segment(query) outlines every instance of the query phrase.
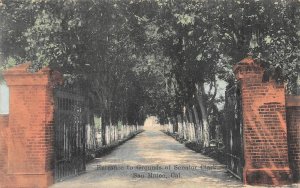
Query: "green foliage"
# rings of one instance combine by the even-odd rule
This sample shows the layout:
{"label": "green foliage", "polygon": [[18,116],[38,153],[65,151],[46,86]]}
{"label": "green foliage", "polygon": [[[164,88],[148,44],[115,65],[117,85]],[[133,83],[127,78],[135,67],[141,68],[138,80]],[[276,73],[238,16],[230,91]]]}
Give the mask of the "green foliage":
{"label": "green foliage", "polygon": [[[299,9],[300,5],[300,1],[275,1],[271,0],[253,1],[244,0],[242,1],[230,1],[221,3],[220,15],[222,32],[226,34],[221,38],[222,43],[226,44],[227,50],[223,50],[232,57],[234,61],[237,61],[244,57],[248,52],[252,51],[256,57],[268,64],[270,73],[275,79],[288,81],[289,85],[289,91],[293,92],[293,86],[295,83],[299,61],[300,47],[299,27],[300,13]],[[280,75],[275,69],[283,71]]]}
{"label": "green foliage", "polygon": [[[111,119],[115,121],[127,119],[131,116],[139,117],[129,120],[133,122],[140,121],[147,113],[160,115],[164,119],[182,111],[182,107],[194,104],[197,91],[194,84],[206,84],[210,86],[210,91],[217,91],[217,78],[231,82],[233,79],[232,66],[251,52],[265,63],[271,76],[288,82],[289,92],[295,92],[295,85],[299,68],[300,23],[299,1],[247,0],[206,0],[202,1],[192,0],[149,0],[127,1],[116,0],[110,1],[97,1],[87,0],[83,1],[45,0],[3,0],[0,6],[1,35],[0,57],[4,60],[1,65],[3,69],[26,60],[32,61],[32,69],[36,71],[45,66],[61,71],[69,82],[75,83],[83,81],[95,113],[101,116],[104,123]],[[207,92],[205,96],[207,109],[212,109],[216,102],[220,101],[213,92]]]}

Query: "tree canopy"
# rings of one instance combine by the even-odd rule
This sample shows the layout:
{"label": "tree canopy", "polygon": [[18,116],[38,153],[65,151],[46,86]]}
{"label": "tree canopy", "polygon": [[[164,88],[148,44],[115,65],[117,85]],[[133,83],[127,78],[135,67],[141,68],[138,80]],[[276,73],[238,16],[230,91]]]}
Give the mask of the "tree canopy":
{"label": "tree canopy", "polygon": [[35,71],[45,66],[61,71],[69,83],[83,82],[95,113],[104,118],[108,123],[121,120],[134,122],[143,121],[146,115],[158,115],[163,121],[182,112],[184,107],[190,107],[198,103],[197,107],[201,115],[202,121],[210,122],[210,115],[214,111],[216,104],[223,99],[216,97],[218,87],[217,80],[234,81],[232,66],[250,53],[261,61],[267,69],[270,76],[288,82],[288,92],[294,93],[296,89],[297,74],[299,70],[300,42],[300,2],[296,0],[206,0],[202,1],[192,0],[138,0],[134,1],[112,0],[93,1],[89,0],[76,1],[70,0],[2,0],[0,4],[0,44],[1,70],[27,60],[32,62],[31,70]]}

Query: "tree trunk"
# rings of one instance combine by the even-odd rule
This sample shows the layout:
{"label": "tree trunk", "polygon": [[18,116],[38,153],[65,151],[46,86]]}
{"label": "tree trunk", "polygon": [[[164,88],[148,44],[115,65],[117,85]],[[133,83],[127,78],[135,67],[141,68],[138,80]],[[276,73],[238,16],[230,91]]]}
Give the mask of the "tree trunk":
{"label": "tree trunk", "polygon": [[194,126],[195,128],[195,123],[193,119],[192,113],[190,109],[190,108],[187,109],[188,113],[189,120],[190,126],[190,132],[191,140],[194,141],[195,139],[195,131]]}
{"label": "tree trunk", "polygon": [[186,135],[187,129],[187,124],[185,118],[183,121],[183,138],[186,139],[187,139],[187,133]]}
{"label": "tree trunk", "polygon": [[210,136],[209,133],[209,124],[208,119],[207,108],[205,107],[204,98],[204,93],[205,95],[204,88],[204,83],[201,83],[200,86],[197,84],[196,83],[196,88],[197,92],[196,93],[196,97],[198,101],[200,108],[202,117],[203,127],[203,141],[204,147],[209,147]]}
{"label": "tree trunk", "polygon": [[179,115],[181,114],[177,115],[178,121],[178,134],[180,138],[183,138],[183,130],[182,126],[183,128],[183,123],[181,115]]}
{"label": "tree trunk", "polygon": [[173,118],[173,130],[175,134],[177,132],[178,134],[178,121],[175,115]]}
{"label": "tree trunk", "polygon": [[107,122],[108,122],[106,117],[104,116],[106,115],[102,116],[101,130],[101,134],[102,144],[103,146],[107,145],[106,138],[106,126]]}
{"label": "tree trunk", "polygon": [[173,129],[170,119],[171,118],[167,118],[168,124],[168,131],[171,133],[173,133]]}
{"label": "tree trunk", "polygon": [[195,117],[196,125],[196,132],[195,130],[196,134],[195,132],[196,136],[196,141],[199,143],[200,140],[203,140],[202,124],[200,120],[199,119],[198,113],[196,108],[197,107],[193,106],[193,112]]}
{"label": "tree trunk", "polygon": [[189,138],[188,135],[189,137],[188,130],[189,124],[187,116],[187,111],[186,113],[187,110],[185,106],[184,105],[183,114],[183,123],[184,135],[184,139],[190,140],[189,139]]}

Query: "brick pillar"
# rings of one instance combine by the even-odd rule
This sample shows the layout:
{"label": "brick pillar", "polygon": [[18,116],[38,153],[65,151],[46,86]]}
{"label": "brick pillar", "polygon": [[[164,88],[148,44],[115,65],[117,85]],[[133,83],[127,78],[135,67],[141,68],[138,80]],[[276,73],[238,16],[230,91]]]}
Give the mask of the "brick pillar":
{"label": "brick pillar", "polygon": [[242,100],[243,110],[243,128],[244,154],[245,164],[243,174],[243,179],[245,184],[261,184],[278,185],[290,183],[291,177],[288,158],[287,134],[285,98],[285,89],[283,84],[277,84],[273,79],[268,82],[262,82],[262,80],[264,69],[259,65],[255,63],[251,56],[244,59],[233,68],[237,79],[241,81]]}
{"label": "brick pillar", "polygon": [[5,173],[7,170],[7,151],[6,134],[6,129],[8,125],[8,115],[0,115],[0,181],[0,185],[2,185],[1,183],[4,182],[6,173]]}
{"label": "brick pillar", "polygon": [[287,110],[287,116],[288,136],[289,155],[290,163],[290,167],[293,173],[293,178],[295,182],[299,182],[300,180],[300,96],[287,96],[287,102],[286,100]]}
{"label": "brick pillar", "polygon": [[1,126],[0,131],[0,141],[4,140],[1,151],[0,160],[5,160],[0,167],[1,175],[0,184],[4,187],[44,188],[53,183],[52,161],[53,147],[53,104],[50,74],[50,70],[44,69],[36,73],[30,73],[27,71],[29,64],[27,63],[10,69],[4,73],[4,77],[9,88],[10,92],[10,112],[8,116],[8,123],[5,127]]}

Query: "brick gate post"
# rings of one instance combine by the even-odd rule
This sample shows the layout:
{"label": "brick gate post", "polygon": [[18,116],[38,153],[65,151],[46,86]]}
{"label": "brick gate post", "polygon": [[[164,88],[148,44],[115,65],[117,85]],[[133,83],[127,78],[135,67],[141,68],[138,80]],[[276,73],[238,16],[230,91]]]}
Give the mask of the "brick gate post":
{"label": "brick gate post", "polygon": [[288,137],[289,152],[290,166],[293,174],[293,178],[295,182],[300,182],[300,95],[298,96],[292,96],[290,95],[286,97],[287,113],[287,117]]}
{"label": "brick gate post", "polygon": [[283,84],[279,84],[272,80],[265,82],[262,81],[264,69],[251,58],[253,57],[247,57],[239,62],[233,69],[237,79],[241,81],[242,100],[243,126],[244,154],[245,166],[244,164],[243,179],[245,184],[261,184],[278,185],[291,183],[291,175],[288,158],[287,132],[286,117],[285,94],[285,89]]}
{"label": "brick gate post", "polygon": [[0,139],[2,141],[2,150],[0,154],[0,160],[4,166],[0,166],[0,184],[4,187],[44,188],[53,183],[53,170],[52,166],[53,144],[53,113],[52,84],[50,76],[50,70],[46,68],[34,73],[27,72],[30,63],[26,63],[8,70],[3,74],[10,91],[9,112],[7,125],[1,127],[0,133]]}

